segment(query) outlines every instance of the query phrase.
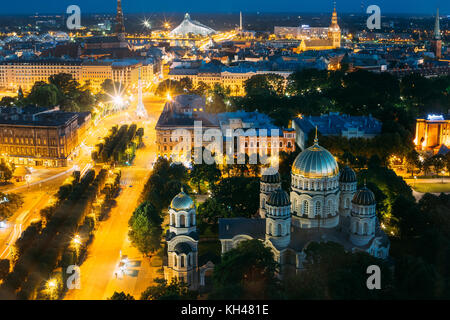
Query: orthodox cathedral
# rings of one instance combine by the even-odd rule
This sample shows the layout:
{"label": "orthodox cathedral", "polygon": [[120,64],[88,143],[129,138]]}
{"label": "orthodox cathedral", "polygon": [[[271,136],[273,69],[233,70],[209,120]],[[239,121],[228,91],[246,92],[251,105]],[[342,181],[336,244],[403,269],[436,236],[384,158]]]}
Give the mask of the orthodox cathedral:
{"label": "orthodox cathedral", "polygon": [[[259,218],[253,219],[241,218],[219,219],[219,237],[222,247],[222,254],[237,246],[240,242],[252,239],[259,239],[272,249],[275,259],[281,265],[281,275],[285,272],[301,272],[306,255],[304,251],[310,242],[337,242],[350,252],[362,251],[379,258],[386,259],[389,253],[390,243],[388,237],[380,227],[376,214],[376,203],[374,194],[365,186],[357,191],[357,181],[355,172],[347,166],[340,170],[336,161],[330,152],[319,145],[317,137],[313,145],[298,155],[292,166],[290,195],[281,188],[281,180],[278,172],[270,168],[263,173],[260,183],[260,201]],[[204,283],[204,275],[197,265],[197,251],[198,237],[195,227],[195,207],[191,198],[182,191],[173,200],[169,208],[170,218],[170,230],[167,235],[168,249],[168,264],[165,268],[166,280],[174,276],[182,278],[195,288],[200,277],[200,283]]]}

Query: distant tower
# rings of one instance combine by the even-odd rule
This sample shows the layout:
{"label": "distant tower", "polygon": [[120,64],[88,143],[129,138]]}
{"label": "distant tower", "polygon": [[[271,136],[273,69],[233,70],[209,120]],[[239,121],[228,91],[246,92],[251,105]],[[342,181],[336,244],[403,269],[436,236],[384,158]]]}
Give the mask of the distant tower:
{"label": "distant tower", "polygon": [[338,24],[338,19],[336,10],[336,6],[335,4],[332,16],[332,21],[328,31],[328,39],[332,41],[332,46],[335,48],[340,48],[341,46],[341,32],[340,28]]}
{"label": "distant tower", "polygon": [[138,89],[138,103],[136,111],[136,115],[140,118],[142,118],[146,119],[148,116],[148,115],[143,102],[142,86],[141,73],[141,68],[139,68],[139,72]]}
{"label": "distant tower", "polygon": [[439,9],[438,7],[436,16],[435,21],[434,33],[432,43],[432,48],[434,51],[436,58],[441,58],[442,56],[442,52],[441,54],[442,48],[442,44],[440,28]]}
{"label": "distant tower", "polygon": [[116,20],[115,31],[119,36],[119,34],[123,34],[125,33],[124,18],[123,13],[121,0],[117,0],[117,13]]}
{"label": "distant tower", "polygon": [[240,26],[239,30],[242,31],[243,31],[243,24],[242,11],[240,11]]}

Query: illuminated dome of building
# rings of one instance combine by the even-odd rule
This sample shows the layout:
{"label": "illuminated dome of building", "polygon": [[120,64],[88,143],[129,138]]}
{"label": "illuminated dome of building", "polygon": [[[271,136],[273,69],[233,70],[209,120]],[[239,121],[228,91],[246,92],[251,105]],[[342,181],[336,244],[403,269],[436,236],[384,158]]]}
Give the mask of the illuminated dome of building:
{"label": "illuminated dome of building", "polygon": [[354,196],[352,202],[353,203],[357,205],[368,206],[376,204],[375,196],[373,192],[365,186],[362,189],[358,190],[356,194]]}
{"label": "illuminated dome of building", "polygon": [[191,197],[185,193],[183,189],[182,189],[180,193],[175,197],[173,199],[170,206],[173,210],[178,211],[182,210],[187,211],[191,209],[195,206],[193,201]]}
{"label": "illuminated dome of building", "polygon": [[350,167],[346,166],[340,171],[340,173],[339,182],[344,183],[350,183],[357,182],[356,173]]}
{"label": "illuminated dome of building", "polygon": [[214,34],[216,31],[209,27],[204,25],[197,21],[193,20],[191,20],[190,15],[186,12],[184,19],[181,23],[180,25],[179,25],[168,34],[171,36],[186,36],[189,34],[205,36],[207,36],[211,34]]}
{"label": "illuminated dome of building", "polygon": [[272,167],[270,167],[264,171],[261,178],[261,182],[268,183],[279,183],[281,182],[281,178],[279,172]]}
{"label": "illuminated dome of building", "polygon": [[285,191],[281,189],[277,189],[271,193],[267,201],[267,205],[275,207],[285,207],[290,205],[290,201],[289,196]]}
{"label": "illuminated dome of building", "polygon": [[334,177],[339,174],[339,168],[337,163],[334,157],[329,151],[318,145],[317,137],[314,144],[314,145],[309,148],[305,150],[297,156],[292,167],[292,173],[295,175],[302,176],[306,178],[319,178]]}

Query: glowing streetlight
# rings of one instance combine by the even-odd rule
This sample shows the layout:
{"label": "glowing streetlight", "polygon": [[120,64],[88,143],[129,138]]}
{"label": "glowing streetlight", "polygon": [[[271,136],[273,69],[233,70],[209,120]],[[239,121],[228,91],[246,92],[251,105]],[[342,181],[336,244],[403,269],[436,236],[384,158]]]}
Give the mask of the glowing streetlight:
{"label": "glowing streetlight", "polygon": [[172,102],[172,97],[169,91],[168,93],[167,91],[166,100],[170,102],[171,100]]}
{"label": "glowing streetlight", "polygon": [[79,246],[83,243],[81,242],[81,238],[77,233],[72,240],[72,242],[76,245],[74,246]]}
{"label": "glowing streetlight", "polygon": [[122,106],[124,103],[124,101],[122,97],[120,96],[115,96],[114,98],[113,96],[113,101],[115,105],[120,106]]}
{"label": "glowing streetlight", "polygon": [[56,292],[58,285],[58,283],[56,279],[49,279],[46,284],[46,288],[48,292],[50,299],[52,299],[56,298]]}
{"label": "glowing streetlight", "polygon": [[151,24],[149,20],[144,20],[143,23],[144,27],[149,28],[151,28]]}

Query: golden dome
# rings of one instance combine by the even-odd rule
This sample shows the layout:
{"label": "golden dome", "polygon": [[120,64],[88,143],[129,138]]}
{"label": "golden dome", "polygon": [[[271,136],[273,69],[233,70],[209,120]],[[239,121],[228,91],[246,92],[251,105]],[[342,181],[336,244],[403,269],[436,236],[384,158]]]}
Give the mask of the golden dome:
{"label": "golden dome", "polygon": [[191,197],[184,192],[183,188],[182,188],[180,193],[176,196],[173,199],[170,206],[173,210],[178,211],[183,210],[187,211],[191,209],[195,206],[193,201]]}
{"label": "golden dome", "polygon": [[314,145],[305,150],[297,156],[292,167],[292,174],[305,177],[306,178],[318,178],[333,177],[339,175],[339,168],[337,163],[334,157],[329,151],[318,145],[317,137],[314,143]]}

